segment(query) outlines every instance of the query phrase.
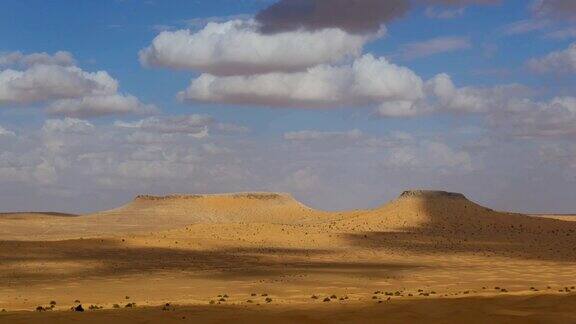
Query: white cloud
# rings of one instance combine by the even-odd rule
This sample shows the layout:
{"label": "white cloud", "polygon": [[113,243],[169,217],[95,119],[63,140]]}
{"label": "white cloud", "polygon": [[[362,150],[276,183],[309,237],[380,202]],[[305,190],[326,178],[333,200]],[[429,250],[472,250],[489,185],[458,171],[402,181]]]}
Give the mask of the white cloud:
{"label": "white cloud", "polygon": [[490,125],[501,131],[504,134],[525,138],[576,138],[576,97],[557,97],[545,102],[537,102],[527,99],[521,99],[511,100],[503,110],[495,111],[488,116]]}
{"label": "white cloud", "polygon": [[535,14],[539,16],[552,16],[565,18],[572,19],[576,19],[576,2],[573,0],[535,0],[532,5],[532,9]]}
{"label": "white cloud", "polygon": [[380,105],[376,110],[376,115],[380,117],[412,117],[421,115],[432,112],[431,107],[427,106],[424,102],[420,101],[398,100],[400,101],[395,101],[385,102]]}
{"label": "white cloud", "polygon": [[309,130],[289,132],[285,133],[283,136],[285,140],[294,141],[306,141],[329,140],[356,140],[362,138],[363,134],[359,129],[352,130],[343,132],[330,132],[313,130]]}
{"label": "white cloud", "polygon": [[536,58],[529,60],[527,64],[529,68],[536,72],[542,73],[551,72],[563,73],[572,72],[576,72],[576,43],[572,43],[567,49],[554,52],[550,53],[544,57],[540,58]]}
{"label": "white cloud", "polygon": [[429,39],[424,41],[409,43],[401,46],[400,53],[401,56],[406,59],[411,59],[420,58],[442,53],[454,51],[470,49],[472,46],[468,38],[462,37],[436,37],[438,38]]}
{"label": "white cloud", "polygon": [[451,19],[463,16],[465,12],[465,8],[464,7],[456,8],[439,8],[431,6],[428,6],[425,11],[425,15],[430,18],[441,19]]}
{"label": "white cloud", "polygon": [[389,149],[389,153],[382,162],[383,166],[388,168],[424,170],[437,170],[437,172],[469,172],[474,169],[471,156],[467,152],[456,150],[444,143],[435,141],[422,141],[407,145],[403,145],[395,147]]}
{"label": "white cloud", "polygon": [[257,22],[236,20],[222,23],[209,23],[197,33],[189,30],[164,31],[155,38],[150,46],[140,52],[140,61],[146,66],[153,66],[180,69],[195,70],[216,75],[230,75],[301,71],[318,64],[338,62],[346,58],[359,56],[365,43],[375,36],[367,36],[350,34],[339,29],[325,29],[317,31],[293,31],[274,34],[263,34],[259,32]]}
{"label": "white cloud", "polygon": [[0,137],[8,137],[15,136],[15,133],[0,126]]}
{"label": "white cloud", "polygon": [[216,102],[221,103],[283,106],[288,107],[314,108],[331,107],[351,105],[376,105],[386,101],[409,100],[417,100],[423,96],[422,86],[423,82],[416,74],[409,69],[392,64],[383,58],[375,58],[371,55],[365,55],[349,65],[322,65],[311,68],[305,72],[289,73],[274,73],[250,76],[237,76],[221,77],[205,74],[194,80],[186,90],[179,93],[179,98],[184,101]]}
{"label": "white cloud", "polygon": [[457,88],[454,84],[449,76],[445,74],[440,74],[426,82],[426,90],[433,106],[439,111],[447,111],[465,113],[485,113],[503,106],[510,99],[521,94],[525,95],[528,91],[523,87],[517,84],[501,85],[486,88],[472,87],[465,87]]}
{"label": "white cloud", "polygon": [[46,120],[42,129],[44,132],[49,133],[87,134],[94,129],[94,125],[87,121],[73,118],[65,118],[63,119],[52,119]]}
{"label": "white cloud", "polygon": [[195,115],[170,117],[152,117],[133,122],[116,122],[115,126],[123,128],[128,128],[151,132],[163,134],[188,134],[200,138],[208,137],[208,128],[213,123],[213,119],[209,116],[205,115],[201,115],[193,114]]}
{"label": "white cloud", "polygon": [[525,20],[521,20],[510,24],[504,27],[502,33],[505,35],[510,36],[528,33],[545,29],[550,26],[550,22],[546,20],[530,19]]}
{"label": "white cloud", "polygon": [[34,53],[26,55],[21,52],[17,51],[16,52],[4,53],[5,54],[0,53],[0,67],[5,66],[18,66],[27,67],[32,66],[38,64],[48,65],[71,66],[75,64],[75,60],[71,53],[64,51],[59,51],[51,55],[47,53]]}
{"label": "white cloud", "polygon": [[149,114],[157,112],[157,108],[153,105],[148,104],[144,104],[137,98],[131,95],[113,94],[112,95],[96,96],[88,96],[76,99],[66,99],[58,100],[49,105],[47,111],[49,115],[58,116],[67,116],[77,118],[89,118],[110,115],[143,114]]}
{"label": "white cloud", "polygon": [[102,71],[92,73],[83,71],[76,67],[66,67],[55,65],[34,65],[28,69],[21,71],[9,69],[0,72],[0,104],[19,104],[32,103],[64,98],[76,98],[84,96],[107,95],[115,93],[118,88],[118,82],[111,77],[106,72]]}
{"label": "white cloud", "polygon": [[567,28],[561,29],[547,33],[545,37],[549,39],[556,39],[561,40],[565,39],[576,38],[576,27],[569,27]]}
{"label": "white cloud", "polygon": [[163,141],[156,135],[151,141],[145,133],[151,133],[163,135],[188,135],[198,138],[207,138],[211,132],[222,134],[241,134],[249,132],[249,128],[244,126],[230,123],[224,123],[216,122],[210,115],[196,114],[181,116],[156,116],[130,122],[116,121],[114,124],[115,127],[139,131],[135,139],[140,142],[144,140],[148,142],[154,142]]}
{"label": "white cloud", "polygon": [[26,55],[16,52],[0,57],[0,61],[16,67],[0,71],[0,106],[9,105],[23,105],[44,104],[48,106],[47,110],[49,114],[58,116],[82,118],[110,115],[140,113],[151,113],[157,111],[156,106],[141,103],[135,96],[118,93],[119,83],[105,71],[87,72],[73,65],[74,61],[71,55],[66,52],[58,52],[53,55],[42,53],[35,53]]}

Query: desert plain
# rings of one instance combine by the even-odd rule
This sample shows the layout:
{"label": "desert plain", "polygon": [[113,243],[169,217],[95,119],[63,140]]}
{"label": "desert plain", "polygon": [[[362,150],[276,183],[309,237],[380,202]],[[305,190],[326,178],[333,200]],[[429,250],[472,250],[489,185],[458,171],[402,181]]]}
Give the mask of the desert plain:
{"label": "desert plain", "polygon": [[[437,191],[405,191],[396,199],[374,209],[329,212],[311,209],[287,194],[269,193],[245,193],[202,195],[140,196],[120,208],[82,216],[54,213],[8,213],[0,215],[0,323],[338,323],[576,323],[576,217],[567,215],[526,215],[496,211],[473,202],[461,194]],[[72,311],[81,305],[84,312]]]}

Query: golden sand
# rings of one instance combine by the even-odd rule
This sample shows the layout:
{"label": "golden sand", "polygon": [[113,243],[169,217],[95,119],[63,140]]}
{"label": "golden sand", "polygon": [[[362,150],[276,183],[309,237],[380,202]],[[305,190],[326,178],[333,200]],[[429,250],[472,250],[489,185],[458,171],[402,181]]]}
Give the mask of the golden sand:
{"label": "golden sand", "polygon": [[[300,322],[305,319],[312,323],[337,322],[376,322],[380,315],[397,322],[473,322],[514,322],[525,323],[556,319],[576,322],[576,314],[565,309],[576,306],[576,222],[493,211],[467,200],[464,196],[439,192],[420,192],[412,191],[377,209],[342,212],[318,211],[305,206],[286,194],[254,193],[215,195],[177,195],[165,197],[140,196],[126,206],[110,211],[77,217],[57,217],[46,215],[14,215],[0,218],[0,311],[0,321],[28,323],[63,323],[76,321],[79,317],[87,322],[152,323],[196,318],[210,323],[236,318],[241,322]],[[91,304],[105,309],[75,314],[68,310],[79,300],[86,309]],[[50,312],[20,313],[14,311],[32,311],[38,306],[48,307],[51,300],[57,304]],[[179,305],[176,310],[160,311],[157,305]],[[124,305],[135,302],[137,308],[126,310]]]}

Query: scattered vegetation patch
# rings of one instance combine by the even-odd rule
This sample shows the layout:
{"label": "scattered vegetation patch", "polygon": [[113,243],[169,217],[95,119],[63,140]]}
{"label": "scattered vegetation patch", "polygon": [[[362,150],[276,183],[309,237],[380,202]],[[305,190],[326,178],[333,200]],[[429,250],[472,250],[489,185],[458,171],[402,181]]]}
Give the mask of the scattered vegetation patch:
{"label": "scattered vegetation patch", "polygon": [[163,311],[175,311],[175,307],[169,303],[166,303],[162,308]]}

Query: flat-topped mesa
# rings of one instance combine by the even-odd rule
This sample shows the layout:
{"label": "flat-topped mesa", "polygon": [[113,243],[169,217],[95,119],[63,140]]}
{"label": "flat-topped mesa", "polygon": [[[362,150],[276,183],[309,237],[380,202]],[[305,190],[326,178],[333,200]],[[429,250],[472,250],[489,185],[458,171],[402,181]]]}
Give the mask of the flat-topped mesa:
{"label": "flat-topped mesa", "polygon": [[206,198],[217,198],[240,199],[258,200],[267,201],[273,200],[292,201],[297,202],[290,194],[282,193],[258,192],[242,192],[240,193],[233,193],[211,194],[174,194],[162,196],[148,195],[140,195],[136,196],[135,201],[156,201],[179,200],[192,200]]}
{"label": "flat-topped mesa", "polygon": [[440,198],[459,199],[463,199],[467,200],[464,194],[444,191],[428,190],[408,190],[403,192],[400,196],[400,198]]}

